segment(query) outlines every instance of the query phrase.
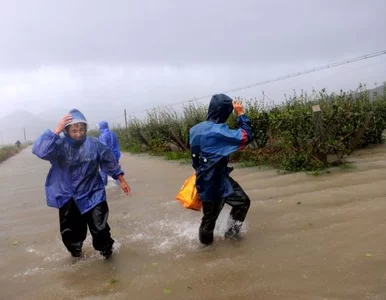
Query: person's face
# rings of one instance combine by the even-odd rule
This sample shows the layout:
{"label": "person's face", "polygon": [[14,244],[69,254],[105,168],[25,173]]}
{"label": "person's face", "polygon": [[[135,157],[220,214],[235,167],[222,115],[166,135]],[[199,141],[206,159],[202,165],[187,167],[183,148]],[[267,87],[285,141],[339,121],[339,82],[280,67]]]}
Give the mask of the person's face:
{"label": "person's face", "polygon": [[69,137],[75,140],[81,140],[85,137],[86,133],[86,125],[83,123],[77,123],[69,126],[68,133]]}

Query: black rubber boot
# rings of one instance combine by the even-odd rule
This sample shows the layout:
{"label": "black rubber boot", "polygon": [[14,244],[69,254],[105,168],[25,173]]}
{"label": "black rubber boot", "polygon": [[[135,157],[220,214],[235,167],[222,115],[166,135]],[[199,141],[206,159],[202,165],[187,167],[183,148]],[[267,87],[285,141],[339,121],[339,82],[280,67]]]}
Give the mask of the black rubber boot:
{"label": "black rubber boot", "polygon": [[113,253],[113,248],[114,240],[112,239],[111,238],[109,244],[104,250],[100,251],[100,254],[106,258],[106,259],[110,258]]}
{"label": "black rubber boot", "polygon": [[100,252],[102,256],[107,259],[110,258],[113,252],[112,249],[107,249],[109,250],[105,250]]}
{"label": "black rubber boot", "polygon": [[72,247],[71,248],[70,252],[72,257],[76,258],[81,257],[82,253],[82,245],[80,244]]}
{"label": "black rubber boot", "polygon": [[250,205],[250,200],[248,196],[238,183],[233,179],[229,177],[230,182],[234,190],[232,194],[225,199],[225,203],[226,203],[232,207],[229,217],[227,227],[228,228],[225,234],[225,238],[233,239],[237,239],[239,235],[244,221],[248,212]]}
{"label": "black rubber boot", "polygon": [[213,243],[214,237],[214,235],[213,230],[204,230],[206,229],[201,227],[203,226],[200,226],[199,233],[199,239],[201,243],[205,245],[209,245]]}
{"label": "black rubber boot", "polygon": [[230,216],[227,227],[228,229],[225,234],[225,238],[230,239],[237,239],[239,236],[240,231],[242,226],[242,222],[233,220]]}

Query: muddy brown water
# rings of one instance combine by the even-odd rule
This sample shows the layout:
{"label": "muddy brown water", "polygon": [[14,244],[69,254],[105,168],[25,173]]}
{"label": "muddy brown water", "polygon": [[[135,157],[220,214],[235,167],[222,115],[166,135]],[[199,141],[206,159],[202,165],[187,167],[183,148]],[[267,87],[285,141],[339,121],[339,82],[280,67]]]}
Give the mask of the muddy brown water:
{"label": "muddy brown water", "polygon": [[240,241],[229,241],[222,238],[229,208],[225,207],[219,218],[214,246],[201,247],[196,236],[202,213],[184,209],[174,198],[183,182],[193,172],[190,166],[146,156],[124,154],[121,161],[134,195],[126,198],[112,181],[108,187],[108,198],[110,209],[109,221],[116,244],[113,258],[104,261],[93,249],[89,235],[84,246],[85,256],[79,260],[72,259],[62,244],[59,233],[58,211],[45,205],[44,182],[50,164],[34,157],[29,148],[0,165],[0,299],[38,299],[104,299],[278,299],[289,300],[386,299],[386,146],[360,151],[350,159],[355,162],[355,168],[337,168],[319,176],[304,173],[281,174],[274,170],[263,170],[255,168],[236,169],[232,176],[244,187],[253,202]]}

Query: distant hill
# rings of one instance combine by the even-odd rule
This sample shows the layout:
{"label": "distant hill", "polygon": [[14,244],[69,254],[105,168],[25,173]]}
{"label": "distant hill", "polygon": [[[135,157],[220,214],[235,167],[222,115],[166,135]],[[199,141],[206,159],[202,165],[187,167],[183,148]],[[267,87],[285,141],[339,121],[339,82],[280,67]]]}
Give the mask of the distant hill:
{"label": "distant hill", "polygon": [[0,143],[7,144],[14,144],[18,140],[24,143],[24,129],[25,127],[26,139],[30,141],[35,139],[47,128],[52,128],[56,125],[57,121],[52,121],[42,118],[31,113],[25,110],[18,110],[14,112],[1,119],[0,120]]}
{"label": "distant hill", "polygon": [[370,91],[370,97],[372,98],[376,95],[383,95],[385,91],[386,84],[384,84],[380,86],[373,89],[368,90]]}

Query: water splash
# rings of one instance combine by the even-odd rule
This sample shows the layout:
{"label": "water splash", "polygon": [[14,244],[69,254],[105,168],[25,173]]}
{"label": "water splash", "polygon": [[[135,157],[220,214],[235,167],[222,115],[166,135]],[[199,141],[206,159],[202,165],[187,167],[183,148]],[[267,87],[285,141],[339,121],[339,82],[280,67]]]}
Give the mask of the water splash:
{"label": "water splash", "polygon": [[26,250],[28,253],[40,254],[37,250],[32,247],[27,247]]}
{"label": "water splash", "polygon": [[[198,239],[198,230],[201,220],[202,214],[194,212],[193,214],[166,215],[161,219],[155,220],[150,222],[147,220],[136,221],[129,225],[134,228],[134,232],[125,238],[125,242],[132,243],[146,243],[151,250],[151,255],[162,254],[172,252],[176,254],[176,258],[183,257],[183,253],[187,251],[198,250],[201,246]],[[230,208],[226,207],[225,206],[217,221],[215,231],[214,233],[215,239],[223,239],[227,229],[227,225]],[[240,232],[245,233],[247,230],[247,225],[245,222]]]}
{"label": "water splash", "polygon": [[23,273],[16,274],[12,277],[14,278],[18,278],[27,276],[36,275],[40,273],[45,269],[43,268],[37,267],[32,269],[28,269]]}

